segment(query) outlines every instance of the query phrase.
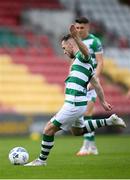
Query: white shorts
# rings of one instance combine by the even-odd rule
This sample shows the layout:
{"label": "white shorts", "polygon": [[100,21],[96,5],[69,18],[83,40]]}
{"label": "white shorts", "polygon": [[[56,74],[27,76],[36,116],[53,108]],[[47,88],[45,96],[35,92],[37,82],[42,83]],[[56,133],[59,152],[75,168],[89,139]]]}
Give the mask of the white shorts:
{"label": "white shorts", "polygon": [[66,131],[70,129],[71,129],[72,126],[75,127],[83,128],[85,125],[84,126],[84,121],[83,116],[86,110],[86,106],[76,106],[73,104],[68,103],[64,103],[64,104],[57,114],[53,117],[52,116],[51,122],[62,129]]}
{"label": "white shorts", "polygon": [[95,102],[97,97],[96,91],[93,89],[92,90],[88,90],[87,93],[87,101],[91,101]]}

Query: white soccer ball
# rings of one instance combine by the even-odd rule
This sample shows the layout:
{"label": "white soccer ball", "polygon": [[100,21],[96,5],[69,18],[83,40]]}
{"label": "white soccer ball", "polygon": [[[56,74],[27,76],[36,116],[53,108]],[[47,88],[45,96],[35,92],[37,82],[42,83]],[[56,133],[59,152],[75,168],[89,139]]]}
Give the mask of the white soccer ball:
{"label": "white soccer ball", "polygon": [[16,165],[23,165],[27,163],[29,159],[29,155],[26,149],[22,147],[16,147],[12,149],[9,153],[9,159],[11,163],[11,164]]}

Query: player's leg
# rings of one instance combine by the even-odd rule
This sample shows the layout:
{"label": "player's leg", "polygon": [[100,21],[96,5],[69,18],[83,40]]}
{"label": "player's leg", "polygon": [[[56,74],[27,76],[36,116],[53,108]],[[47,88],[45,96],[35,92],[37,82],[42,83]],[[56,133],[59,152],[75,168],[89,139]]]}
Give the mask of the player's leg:
{"label": "player's leg", "polygon": [[59,112],[49,121],[44,129],[43,135],[43,139],[41,145],[41,152],[38,158],[35,160],[25,165],[26,166],[37,166],[46,165],[46,161],[51,150],[53,146],[54,142],[54,136],[57,131],[62,130],[60,129],[66,130],[70,129],[72,125],[75,120],[76,119],[82,116],[83,116],[84,112],[85,112],[86,106],[80,107],[75,107],[75,105],[67,103],[65,103]]}
{"label": "player's leg", "polygon": [[[106,126],[113,126],[111,125],[119,126],[125,128],[126,126],[125,122],[122,120],[124,119],[122,119],[115,114],[113,114],[108,118],[100,119],[86,120],[85,122],[83,117],[77,118],[77,119],[72,125],[72,129],[71,129],[74,135],[81,135],[89,132],[93,132],[95,129]],[[82,128],[81,130],[79,129]]]}
{"label": "player's leg", "polygon": [[52,148],[53,148],[54,142],[54,136],[56,132],[60,130],[60,128],[54,124],[50,121],[49,121],[45,127],[44,129],[43,136],[41,144],[41,152],[38,158],[31,162],[25,165],[26,166],[43,166],[41,165],[45,166],[46,165],[46,161]]}
{"label": "player's leg", "polygon": [[[89,133],[85,133],[83,137],[84,138],[82,146],[77,154],[78,156],[82,156],[92,154],[96,154],[97,156],[98,152],[95,142],[95,132],[91,132]],[[86,111],[84,116],[84,120],[92,120],[92,115],[94,110],[94,106],[95,102],[93,101],[89,101],[87,105],[87,111]]]}
{"label": "player's leg", "polygon": [[126,125],[123,119],[119,117],[115,114],[112,114],[109,118],[99,119],[89,120],[85,121],[86,130],[87,132],[91,132],[98,128],[106,126],[112,126],[112,125],[121,127],[125,128],[126,126]]}
{"label": "player's leg", "polygon": [[47,159],[50,152],[53,147],[54,143],[54,137],[55,133],[59,131],[60,129],[60,127],[56,125],[50,121],[49,121],[46,126],[43,133],[43,137],[41,145],[41,152],[39,158],[41,161],[46,162]]}
{"label": "player's leg", "polygon": [[[60,122],[54,119],[54,118],[46,125],[43,136],[43,140],[41,146],[41,152],[39,158],[25,165],[26,166],[37,166],[46,165],[46,161],[50,152],[51,148],[52,149],[54,142],[54,137],[55,133],[61,129],[61,125],[64,129],[64,123],[65,125],[65,129],[68,125],[73,125],[74,119],[78,119],[78,116],[73,117],[73,121],[69,124],[70,123],[67,123],[69,119],[69,116],[67,115],[66,117],[68,116],[68,118],[65,118],[63,124]],[[109,117],[109,118],[97,120],[91,120],[85,121],[84,125],[86,125],[82,128],[82,132],[81,134],[85,132],[91,132],[98,128],[105,126],[109,126],[114,125],[124,127],[126,127],[126,125],[124,121],[116,115],[114,114]],[[78,110],[76,114],[79,114],[80,112],[80,108],[78,113]],[[79,116],[80,118],[81,116],[81,115]],[[62,110],[61,112],[63,112]],[[67,113],[68,115],[68,111]],[[70,116],[70,113],[69,114]]]}
{"label": "player's leg", "polygon": [[[115,114],[112,114],[109,118],[97,119],[83,121],[85,122],[81,124],[85,126],[81,127],[79,126],[81,128],[82,128],[82,134],[93,132],[95,129],[100,128],[106,126],[118,126],[124,128],[126,128],[126,125],[123,119],[119,117]],[[80,117],[79,120],[81,120]],[[77,126],[75,126],[77,127],[79,127]]]}
{"label": "player's leg", "polygon": [[[96,155],[98,154],[98,150],[96,146],[95,139],[95,132],[93,131],[94,132],[86,133],[84,134],[83,138],[84,138],[82,146],[79,151],[78,151],[76,155],[78,156],[82,156],[92,154]],[[93,110],[94,112],[94,107],[96,99],[97,96],[95,91],[94,90],[90,90],[89,92],[88,90],[87,100],[88,98],[87,109],[84,115],[84,120],[92,120]]]}

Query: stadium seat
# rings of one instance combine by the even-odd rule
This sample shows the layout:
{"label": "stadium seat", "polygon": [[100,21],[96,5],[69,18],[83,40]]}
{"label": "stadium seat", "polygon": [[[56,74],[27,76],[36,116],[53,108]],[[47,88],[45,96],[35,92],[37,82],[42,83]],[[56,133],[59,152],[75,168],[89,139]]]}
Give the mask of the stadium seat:
{"label": "stadium seat", "polygon": [[14,64],[10,56],[0,56],[0,85],[1,83],[0,90],[0,102],[11,109],[15,109],[16,112],[23,113],[55,113],[62,104],[63,103],[64,95],[63,95],[61,87],[58,85],[54,85],[48,84],[44,76],[33,74],[31,74],[28,70],[27,66],[25,65]]}
{"label": "stadium seat", "polygon": [[111,78],[114,82],[119,83],[127,87],[128,89],[130,86],[129,84],[130,80],[130,70],[127,68],[121,68],[117,65],[116,64],[114,61],[115,60],[106,59],[104,63],[105,64],[104,67],[103,71],[104,73],[105,74]]}

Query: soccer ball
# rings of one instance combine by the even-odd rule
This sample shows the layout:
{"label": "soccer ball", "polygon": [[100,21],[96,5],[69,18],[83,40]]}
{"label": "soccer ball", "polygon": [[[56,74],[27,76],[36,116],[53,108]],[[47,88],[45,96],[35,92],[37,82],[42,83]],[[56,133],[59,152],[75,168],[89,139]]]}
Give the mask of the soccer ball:
{"label": "soccer ball", "polygon": [[22,147],[16,147],[12,149],[9,153],[9,159],[11,163],[11,164],[16,165],[23,165],[27,163],[29,158],[29,155],[26,149]]}

